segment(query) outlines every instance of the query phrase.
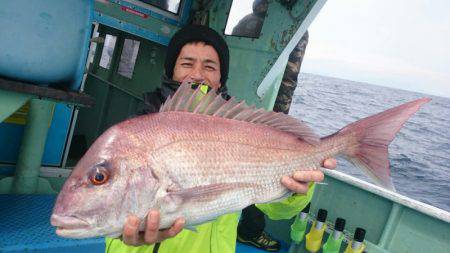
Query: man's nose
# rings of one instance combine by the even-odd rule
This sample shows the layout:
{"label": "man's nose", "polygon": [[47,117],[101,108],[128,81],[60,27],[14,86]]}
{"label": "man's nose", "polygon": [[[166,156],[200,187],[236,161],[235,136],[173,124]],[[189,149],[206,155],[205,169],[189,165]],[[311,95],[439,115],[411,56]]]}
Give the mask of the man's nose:
{"label": "man's nose", "polygon": [[190,78],[194,81],[196,82],[200,82],[204,80],[204,77],[202,68],[199,66],[195,66],[190,74]]}

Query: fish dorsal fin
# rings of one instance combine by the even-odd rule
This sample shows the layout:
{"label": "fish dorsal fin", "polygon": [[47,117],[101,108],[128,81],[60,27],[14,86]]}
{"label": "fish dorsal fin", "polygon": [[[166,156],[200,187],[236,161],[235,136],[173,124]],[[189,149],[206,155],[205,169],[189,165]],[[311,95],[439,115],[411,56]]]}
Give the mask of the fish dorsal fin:
{"label": "fish dorsal fin", "polygon": [[320,138],[313,131],[313,130],[304,123],[288,115],[271,111],[267,111],[263,109],[256,109],[255,106],[249,106],[243,101],[238,101],[233,97],[228,100],[223,99],[221,94],[217,94],[217,90],[213,89],[205,95],[201,91],[199,85],[195,90],[191,88],[191,83],[183,82],[173,96],[169,97],[161,107],[160,112],[178,111],[189,112],[236,120],[265,125],[286,132],[293,134],[310,144],[316,145],[320,142]]}

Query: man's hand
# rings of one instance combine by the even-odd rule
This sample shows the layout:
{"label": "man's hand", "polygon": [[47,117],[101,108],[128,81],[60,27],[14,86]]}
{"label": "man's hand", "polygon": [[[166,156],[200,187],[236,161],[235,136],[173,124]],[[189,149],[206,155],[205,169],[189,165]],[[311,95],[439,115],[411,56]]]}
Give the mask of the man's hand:
{"label": "man's hand", "polygon": [[145,244],[153,244],[175,236],[182,230],[185,223],[185,219],[179,217],[169,229],[159,230],[160,215],[158,210],[150,210],[147,216],[146,224],[144,233],[139,231],[139,227],[140,221],[138,217],[131,215],[128,217],[123,229],[122,239],[125,244],[133,246],[139,246]]}
{"label": "man's hand", "polygon": [[[292,177],[286,176],[282,176],[281,183],[290,190],[296,193],[301,194],[306,194],[309,188],[309,182],[321,182],[324,178],[324,173],[319,170],[310,170],[306,171],[295,171]],[[330,169],[335,169],[337,165],[337,161],[333,158],[328,158],[323,163],[323,167]]]}

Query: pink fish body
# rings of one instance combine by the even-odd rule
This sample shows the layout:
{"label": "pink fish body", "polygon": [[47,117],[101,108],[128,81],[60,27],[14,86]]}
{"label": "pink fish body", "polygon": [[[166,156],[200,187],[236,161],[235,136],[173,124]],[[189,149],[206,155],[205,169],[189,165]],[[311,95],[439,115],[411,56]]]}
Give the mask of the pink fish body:
{"label": "pink fish body", "polygon": [[353,123],[330,136],[319,138],[304,124],[284,114],[256,110],[234,100],[225,101],[212,90],[198,102],[198,90],[194,91],[184,83],[172,98],[167,101],[159,113],[142,116],[125,121],[112,127],[99,137],[79,162],[66,182],[57,199],[51,220],[61,237],[82,238],[98,236],[120,236],[127,215],[132,214],[144,219],[150,209],[159,209],[161,213],[160,228],[167,228],[179,217],[185,217],[187,226],[200,224],[214,219],[223,214],[238,211],[253,203],[265,203],[280,200],[291,194],[280,182],[281,177],[299,170],[318,169],[324,159],[341,154],[346,156],[361,168],[379,184],[393,190],[389,169],[387,147],[406,120],[430,99],[419,99]]}

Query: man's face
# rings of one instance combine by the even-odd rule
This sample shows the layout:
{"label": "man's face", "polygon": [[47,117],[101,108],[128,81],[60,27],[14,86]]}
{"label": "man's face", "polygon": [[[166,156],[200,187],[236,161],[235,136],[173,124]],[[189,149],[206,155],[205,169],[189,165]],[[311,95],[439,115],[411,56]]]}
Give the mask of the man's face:
{"label": "man's face", "polygon": [[213,47],[202,42],[196,42],[192,43],[189,43],[183,46],[177,59],[174,67],[173,80],[180,82],[187,80],[191,80],[197,82],[204,82],[213,88],[217,89],[221,86],[220,79],[221,78],[219,57],[216,51]]}

